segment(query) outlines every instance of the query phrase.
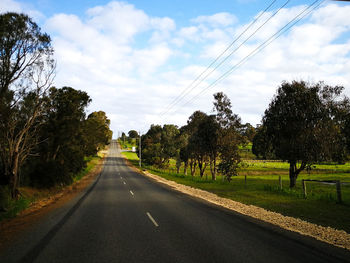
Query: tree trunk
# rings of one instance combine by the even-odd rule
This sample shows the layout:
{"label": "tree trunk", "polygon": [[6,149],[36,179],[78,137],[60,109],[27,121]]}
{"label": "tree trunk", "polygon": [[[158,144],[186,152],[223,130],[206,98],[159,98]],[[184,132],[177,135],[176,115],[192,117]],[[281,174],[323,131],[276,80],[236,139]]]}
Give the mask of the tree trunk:
{"label": "tree trunk", "polygon": [[195,174],[196,166],[196,162],[191,160],[190,162],[191,174],[192,178]]}
{"label": "tree trunk", "polygon": [[184,175],[186,176],[187,175],[188,161],[184,162]]}
{"label": "tree trunk", "polygon": [[216,157],[213,157],[211,161],[210,162],[210,169],[212,177],[212,180],[216,180]]}
{"label": "tree trunk", "polygon": [[207,164],[205,161],[203,166],[203,162],[202,165],[200,168],[200,177],[202,178],[204,174]]}
{"label": "tree trunk", "polygon": [[11,196],[13,199],[17,199],[18,195],[18,173],[19,159],[19,155],[17,150],[14,154],[12,161],[11,169],[10,186],[11,192]]}
{"label": "tree trunk", "polygon": [[301,167],[297,168],[297,162],[293,160],[288,162],[290,163],[289,173],[290,183],[290,188],[294,188],[296,185],[296,181],[298,176],[301,171],[305,169],[306,165],[306,162],[304,161],[302,161],[300,166]]}

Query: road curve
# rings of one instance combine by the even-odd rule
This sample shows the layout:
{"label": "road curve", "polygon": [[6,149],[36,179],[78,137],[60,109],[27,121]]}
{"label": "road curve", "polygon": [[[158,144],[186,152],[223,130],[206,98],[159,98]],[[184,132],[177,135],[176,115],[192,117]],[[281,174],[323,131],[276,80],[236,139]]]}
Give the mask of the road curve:
{"label": "road curve", "polygon": [[125,164],[116,143],[112,142],[104,169],[93,184],[82,194],[64,206],[51,213],[24,234],[6,251],[0,257],[0,262],[168,262],[316,262],[350,262],[350,252],[313,239],[299,235],[196,199],[174,191],[134,172]]}

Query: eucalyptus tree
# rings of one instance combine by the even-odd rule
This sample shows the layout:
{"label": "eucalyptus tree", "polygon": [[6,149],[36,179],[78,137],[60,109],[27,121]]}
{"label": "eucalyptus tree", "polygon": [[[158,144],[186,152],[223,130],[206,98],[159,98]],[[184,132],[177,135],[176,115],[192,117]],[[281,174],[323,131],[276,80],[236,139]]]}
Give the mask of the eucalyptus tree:
{"label": "eucalyptus tree", "polygon": [[52,57],[53,55],[53,50],[50,37],[46,33],[42,33],[40,28],[28,15],[13,13],[0,14],[0,136],[1,182],[10,185],[12,197],[17,197],[19,180],[18,175],[21,166],[37,143],[37,138],[38,128],[41,124],[40,120],[43,110],[44,97],[53,80],[55,73],[55,62]]}
{"label": "eucalyptus tree", "polygon": [[278,87],[277,92],[266,110],[262,120],[262,129],[259,130],[255,144],[262,142],[263,146],[253,146],[257,153],[263,154],[267,151],[272,152],[278,158],[289,162],[289,167],[290,187],[293,188],[296,184],[297,176],[309,165],[318,162],[333,160],[340,161],[346,157],[345,146],[346,146],[344,134],[342,131],[343,124],[338,115],[341,105],[348,105],[347,98],[342,95],[343,87],[337,86],[333,87],[320,82],[316,84],[312,84],[302,81],[293,81],[291,82],[284,82]]}

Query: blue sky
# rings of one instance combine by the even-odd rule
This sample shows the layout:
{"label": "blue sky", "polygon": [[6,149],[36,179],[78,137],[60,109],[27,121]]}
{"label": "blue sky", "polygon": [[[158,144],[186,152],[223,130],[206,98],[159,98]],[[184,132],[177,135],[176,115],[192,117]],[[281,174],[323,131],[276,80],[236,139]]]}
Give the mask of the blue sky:
{"label": "blue sky", "polygon": [[[347,16],[350,12],[350,3],[325,1],[319,7],[288,31],[250,59],[213,87],[210,85],[295,17],[314,0],[291,0],[270,20],[262,26],[265,21],[284,4],[287,0],[276,0],[270,10],[232,46],[223,58],[232,53],[224,63],[199,83],[191,84],[199,75],[272,1],[244,0],[163,1],[159,0],[101,1],[102,0],[74,1],[35,0],[31,1],[1,0],[0,5],[0,12],[12,11],[28,13],[52,38],[57,64],[57,75],[55,81],[57,87],[68,86],[87,91],[93,100],[88,111],[104,110],[112,121],[111,126],[116,137],[118,131],[141,130],[145,133],[151,124],[173,123],[180,126],[185,124],[192,111],[199,110],[210,113],[212,109],[212,93],[223,90],[231,100],[234,112],[239,114],[244,122],[258,124],[278,86],[284,80],[304,80],[312,82],[324,81],[331,85],[344,85],[346,94],[350,97],[350,21]],[[162,114],[183,90],[189,91],[185,98],[169,110]],[[250,39],[243,43],[251,35]]]}

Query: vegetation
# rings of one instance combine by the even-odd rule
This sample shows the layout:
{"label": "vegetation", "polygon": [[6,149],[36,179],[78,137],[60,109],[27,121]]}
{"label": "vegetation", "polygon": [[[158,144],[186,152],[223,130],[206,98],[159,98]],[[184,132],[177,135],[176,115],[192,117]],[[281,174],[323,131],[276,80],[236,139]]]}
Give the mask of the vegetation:
{"label": "vegetation", "polygon": [[91,113],[87,118],[85,111],[91,100],[86,92],[76,90],[70,87],[56,88],[51,86],[55,73],[55,62],[52,58],[53,54],[50,37],[42,31],[27,15],[11,13],[0,14],[0,193],[0,212],[7,211],[16,211],[26,206],[27,202],[20,190],[25,186],[45,188],[61,186],[69,184],[85,174],[86,163],[111,141],[112,133],[109,127],[110,122],[104,112],[100,111]]}
{"label": "vegetation", "polygon": [[[220,196],[244,203],[250,205],[254,205],[289,216],[300,218],[304,220],[325,226],[330,226],[350,232],[350,223],[347,219],[350,215],[350,180],[349,173],[350,163],[342,164],[325,164],[315,165],[309,174],[306,170],[300,173],[300,179],[337,180],[346,183],[342,185],[342,189],[343,203],[338,205],[337,200],[335,185],[330,185],[311,182],[307,184],[308,194],[307,199],[304,199],[302,186],[300,182],[292,189],[289,188],[289,162],[272,161],[247,160],[238,169],[239,175],[232,178],[230,182],[226,180],[222,180],[222,176],[218,174],[218,178],[215,182],[206,176],[210,173],[209,168],[206,170],[204,176],[200,177],[199,172],[192,176],[183,172],[177,173],[175,160],[172,160],[168,168],[164,169],[154,166],[143,164],[143,169],[146,169],[153,173],[182,184],[205,190],[216,194]],[[123,153],[133,165],[138,166],[138,158],[136,153],[124,152]],[[279,185],[279,176],[281,176],[282,182],[282,190]]]}
{"label": "vegetation", "polygon": [[267,152],[273,153],[277,158],[288,161],[290,165],[289,171],[290,183],[291,188],[295,187],[297,178],[300,172],[309,166],[315,163],[327,161],[332,161],[343,162],[347,158],[345,139],[348,134],[342,133],[342,118],[341,113],[345,110],[349,113],[348,98],[339,98],[344,87],[333,87],[320,83],[312,85],[302,81],[294,81],[291,83],[283,82],[265,113],[262,122],[262,128],[259,129],[257,137],[254,143],[259,145],[254,147],[255,153],[259,155],[267,156]]}
{"label": "vegetation", "polygon": [[[248,124],[241,124],[240,118],[232,112],[230,101],[223,93],[214,93],[214,115],[208,115],[200,111],[195,111],[189,118],[186,125],[178,129],[175,125],[153,125],[143,138],[142,150],[143,168],[163,177],[180,183],[212,192],[218,195],[247,204],[255,205],[290,216],[297,217],[319,224],[350,231],[350,224],[347,219],[350,215],[350,164],[345,162],[348,160],[350,140],[350,106],[348,98],[342,95],[342,87],[330,87],[321,82],[314,85],[301,81],[283,82],[266,111],[261,124],[255,128]],[[338,180],[342,181],[342,203],[338,202],[335,184],[326,184],[318,182],[307,182],[307,198],[305,199],[302,183],[297,183],[297,178],[325,181]],[[136,153],[124,153],[133,164],[139,164]],[[171,133],[166,129],[172,126]],[[183,171],[179,168],[183,163]]]}
{"label": "vegetation", "polygon": [[236,170],[240,162],[239,147],[245,141],[245,137],[240,132],[241,125],[239,116],[232,113],[230,101],[226,95],[221,92],[214,94],[214,109],[216,114],[208,115],[200,111],[195,111],[189,118],[186,125],[179,129],[174,125],[165,125],[162,127],[158,125],[152,125],[147,133],[142,136],[142,143],[141,147],[143,160],[146,164],[155,165],[161,168],[168,167],[171,158],[176,159],[177,172],[179,172],[182,162],[184,165],[184,170],[187,175],[187,168],[189,165],[191,175],[194,175],[198,166],[201,178],[207,167],[210,167],[212,180],[216,180],[217,171],[221,172],[229,181],[232,176],[237,174]]}

